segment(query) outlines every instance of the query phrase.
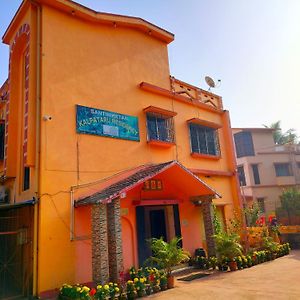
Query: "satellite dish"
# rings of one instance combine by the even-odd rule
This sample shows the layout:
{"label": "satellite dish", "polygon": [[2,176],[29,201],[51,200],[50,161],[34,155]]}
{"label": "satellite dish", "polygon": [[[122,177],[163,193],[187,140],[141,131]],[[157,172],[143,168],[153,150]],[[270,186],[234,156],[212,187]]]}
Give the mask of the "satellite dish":
{"label": "satellite dish", "polygon": [[[205,76],[205,80],[207,84],[209,87],[208,91],[210,91],[211,88],[216,88],[217,86],[215,82],[211,77],[207,76]],[[220,85],[221,80],[219,78],[218,82]]]}

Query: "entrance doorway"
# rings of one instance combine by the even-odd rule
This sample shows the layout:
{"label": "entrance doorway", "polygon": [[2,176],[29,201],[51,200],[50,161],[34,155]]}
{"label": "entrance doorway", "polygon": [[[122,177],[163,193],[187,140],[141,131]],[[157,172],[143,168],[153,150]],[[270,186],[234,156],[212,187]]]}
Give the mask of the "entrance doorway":
{"label": "entrance doorway", "polygon": [[162,238],[167,242],[171,240],[175,236],[181,237],[181,233],[179,211],[178,205],[158,205],[154,206],[136,206],[136,225],[138,245],[138,252],[139,264],[142,266],[144,262],[151,254],[150,248],[148,242],[151,238]]}
{"label": "entrance doorway", "polygon": [[166,219],[165,216],[165,209],[155,209],[150,211],[149,212],[150,230],[151,238],[158,238],[158,239],[162,237],[165,240],[163,241],[167,241]]}
{"label": "entrance doorway", "polygon": [[32,293],[32,276],[33,272],[32,263],[32,246],[33,228],[32,224],[33,216],[33,205],[17,208],[13,208],[4,210],[0,209],[0,299],[18,299],[21,297],[30,297]]}

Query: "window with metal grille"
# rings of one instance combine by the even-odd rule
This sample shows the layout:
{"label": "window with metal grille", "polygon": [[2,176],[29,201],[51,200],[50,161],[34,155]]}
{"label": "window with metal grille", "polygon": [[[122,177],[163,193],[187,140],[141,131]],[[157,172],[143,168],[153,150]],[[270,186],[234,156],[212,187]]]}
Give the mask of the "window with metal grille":
{"label": "window with metal grille", "polygon": [[275,163],[274,166],[275,168],[275,172],[277,177],[286,176],[293,176],[292,170],[290,164],[288,163]]}
{"label": "window with metal grille", "polygon": [[252,167],[254,182],[256,184],[260,184],[260,178],[259,173],[258,164],[253,164]]}
{"label": "window with metal grille", "polygon": [[203,154],[218,156],[220,155],[220,151],[219,146],[217,131],[215,128],[212,128],[201,125],[190,123],[189,126],[190,130],[190,134],[191,146],[192,153],[196,153]]}
{"label": "window with metal grille", "polygon": [[252,136],[251,132],[243,131],[244,132],[239,132],[234,134],[235,147],[236,149],[236,154],[238,158],[240,157],[251,156],[255,156],[254,147],[253,143]]}
{"label": "window with metal grille", "polygon": [[260,210],[260,212],[264,213],[265,211],[265,199],[262,197],[258,198],[257,199],[257,203]]}
{"label": "window with metal grille", "polygon": [[4,158],[4,150],[5,134],[5,125],[4,121],[1,121],[0,119],[0,160],[3,160]]}
{"label": "window with metal grille", "polygon": [[148,139],[149,141],[153,140],[174,143],[175,139],[174,130],[174,126],[173,117],[162,115],[163,114],[151,113],[150,112],[146,114],[147,118]]}
{"label": "window with metal grille", "polygon": [[29,189],[30,187],[30,167],[24,167],[23,182],[23,191],[25,191]]}
{"label": "window with metal grille", "polygon": [[244,167],[242,166],[238,166],[237,168],[239,180],[241,186],[246,186],[246,180],[245,176]]}

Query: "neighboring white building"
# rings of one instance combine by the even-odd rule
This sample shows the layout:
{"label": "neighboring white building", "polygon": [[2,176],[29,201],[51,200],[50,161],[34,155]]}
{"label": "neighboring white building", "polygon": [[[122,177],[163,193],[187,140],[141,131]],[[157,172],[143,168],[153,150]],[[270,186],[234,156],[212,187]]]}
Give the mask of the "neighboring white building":
{"label": "neighboring white building", "polygon": [[281,205],[280,196],[285,188],[296,186],[300,186],[300,145],[275,145],[273,138],[273,129],[265,128],[233,128],[233,133],[235,144],[239,176],[244,205],[250,205],[256,200],[262,210],[267,216],[275,214],[275,209]]}

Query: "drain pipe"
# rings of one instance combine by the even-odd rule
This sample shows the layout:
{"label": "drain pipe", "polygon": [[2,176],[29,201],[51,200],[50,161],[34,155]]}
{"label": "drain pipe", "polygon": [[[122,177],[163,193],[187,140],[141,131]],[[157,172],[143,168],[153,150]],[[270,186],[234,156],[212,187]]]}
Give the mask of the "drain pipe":
{"label": "drain pipe", "polygon": [[30,3],[35,6],[37,11],[36,22],[36,86],[36,136],[35,159],[35,190],[36,196],[38,200],[34,208],[34,226],[33,249],[33,285],[32,290],[33,296],[37,296],[38,292],[38,255],[39,233],[39,212],[40,208],[39,204],[40,188],[40,159],[41,141],[40,143],[41,135],[40,123],[41,119],[41,6],[33,0],[30,0]]}

